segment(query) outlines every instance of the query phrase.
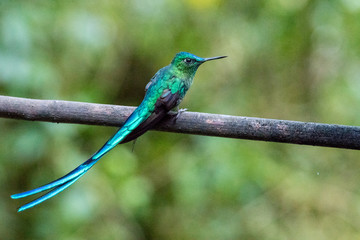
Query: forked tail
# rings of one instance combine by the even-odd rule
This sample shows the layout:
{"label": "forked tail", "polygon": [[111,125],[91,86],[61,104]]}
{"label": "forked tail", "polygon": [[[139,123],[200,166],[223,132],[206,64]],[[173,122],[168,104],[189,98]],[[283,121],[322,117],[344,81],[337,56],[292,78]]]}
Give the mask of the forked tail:
{"label": "forked tail", "polygon": [[97,151],[93,156],[73,170],[64,176],[54,181],[42,186],[35,189],[31,190],[21,193],[11,195],[11,198],[16,199],[22,198],[36,194],[45,191],[49,190],[50,191],[36,199],[22,206],[18,210],[18,212],[28,209],[37,205],[47,200],[56,195],[71,185],[75,182],[81,177],[104,155],[118,144],[130,133],[145,120],[151,114],[141,114],[138,107],[133,113],[127,120],[121,129],[111,138],[106,142],[104,146]]}

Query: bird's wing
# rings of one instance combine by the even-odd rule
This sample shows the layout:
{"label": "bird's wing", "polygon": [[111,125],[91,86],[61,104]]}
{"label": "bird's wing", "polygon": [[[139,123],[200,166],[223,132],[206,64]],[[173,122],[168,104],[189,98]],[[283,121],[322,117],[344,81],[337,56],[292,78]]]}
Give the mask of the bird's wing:
{"label": "bird's wing", "polygon": [[160,98],[159,97],[155,104],[155,108],[152,114],[143,122],[135,129],[128,135],[124,139],[121,143],[125,143],[133,140],[137,138],[143,134],[150,129],[151,129],[163,119],[167,114],[170,110],[177,106],[180,100],[180,96],[179,92],[171,93],[171,89],[165,89],[162,94]]}

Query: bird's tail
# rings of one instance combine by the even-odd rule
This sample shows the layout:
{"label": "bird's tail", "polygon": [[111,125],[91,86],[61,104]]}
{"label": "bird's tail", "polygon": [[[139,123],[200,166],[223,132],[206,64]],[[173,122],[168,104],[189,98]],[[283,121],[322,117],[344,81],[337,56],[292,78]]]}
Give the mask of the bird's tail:
{"label": "bird's tail", "polygon": [[48,199],[56,195],[68,187],[75,182],[89,170],[100,158],[96,159],[91,158],[64,176],[56,180],[35,189],[20,193],[12,195],[11,196],[12,199],[17,199],[22,198],[36,194],[45,191],[52,189],[52,190],[40,197],[22,206],[18,210],[18,212],[25,210],[39,204]]}
{"label": "bird's tail", "polygon": [[37,205],[47,200],[56,195],[71,185],[75,182],[81,177],[104,155],[118,144],[130,133],[138,126],[147,118],[149,114],[142,114],[139,111],[135,110],[131,116],[127,120],[121,129],[111,138],[106,142],[104,146],[97,151],[93,156],[73,170],[64,176],[56,180],[35,189],[20,193],[12,195],[11,194],[11,198],[16,199],[22,198],[36,194],[44,191],[51,190],[38,198],[22,206],[18,210],[18,212],[28,209]]}

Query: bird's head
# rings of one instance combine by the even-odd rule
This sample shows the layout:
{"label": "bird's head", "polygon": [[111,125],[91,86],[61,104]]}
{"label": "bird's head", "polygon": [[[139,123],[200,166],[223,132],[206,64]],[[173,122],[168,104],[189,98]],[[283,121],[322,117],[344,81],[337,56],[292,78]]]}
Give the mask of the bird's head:
{"label": "bird's head", "polygon": [[176,54],[171,63],[171,65],[175,67],[178,71],[180,71],[185,74],[189,74],[193,76],[198,68],[201,64],[207,61],[224,58],[227,56],[222,56],[207,58],[202,58],[187,52],[180,52]]}

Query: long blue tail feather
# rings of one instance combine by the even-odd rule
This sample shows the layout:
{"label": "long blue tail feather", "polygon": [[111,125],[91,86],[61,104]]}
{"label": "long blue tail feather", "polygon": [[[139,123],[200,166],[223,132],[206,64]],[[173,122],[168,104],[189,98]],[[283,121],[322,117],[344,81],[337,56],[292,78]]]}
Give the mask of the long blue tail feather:
{"label": "long blue tail feather", "polygon": [[37,188],[24,192],[12,195],[11,194],[11,198],[16,199],[22,198],[36,194],[50,189],[55,188],[61,185],[63,185],[70,181],[71,181],[76,178],[77,178],[85,173],[96,163],[98,159],[96,160],[95,160],[91,158],[85,162],[80,165],[76,168],[64,176],[47,184]]}
{"label": "long blue tail feather", "polygon": [[40,197],[22,206],[18,210],[18,212],[23,211],[30,208],[35,206],[51,198],[64,190],[75,182],[81,177],[104,155],[122,141],[129,133],[143,122],[149,115],[141,116],[137,116],[139,111],[135,110],[125,123],[123,127],[117,132],[89,159],[70,172],[64,176],[58,179],[40,187],[24,192],[12,195],[11,194],[11,198],[16,199],[22,198],[36,194],[44,191],[51,190]]}
{"label": "long blue tail feather", "polygon": [[18,212],[20,212],[33,207],[51,198],[59,193],[71,185],[78,180],[81,176],[85,174],[85,172],[72,179],[65,183],[58,186],[49,192],[34,200],[18,208]]}

